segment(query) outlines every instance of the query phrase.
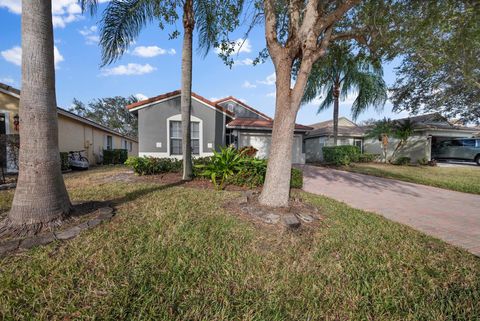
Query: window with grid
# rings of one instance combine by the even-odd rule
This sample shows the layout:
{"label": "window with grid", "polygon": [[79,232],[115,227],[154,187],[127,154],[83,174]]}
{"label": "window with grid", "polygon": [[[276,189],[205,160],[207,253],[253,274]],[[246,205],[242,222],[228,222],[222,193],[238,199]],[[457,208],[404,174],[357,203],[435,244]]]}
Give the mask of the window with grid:
{"label": "window with grid", "polygon": [[[170,121],[170,155],[182,155],[182,134],[181,121]],[[191,140],[192,154],[198,155],[200,152],[200,135],[199,122],[191,122]]]}

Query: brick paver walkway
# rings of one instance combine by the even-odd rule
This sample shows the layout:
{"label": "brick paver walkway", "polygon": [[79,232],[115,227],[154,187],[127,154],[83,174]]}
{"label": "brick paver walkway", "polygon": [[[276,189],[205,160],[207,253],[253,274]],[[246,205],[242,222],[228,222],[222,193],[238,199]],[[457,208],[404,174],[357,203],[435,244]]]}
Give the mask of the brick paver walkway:
{"label": "brick paver walkway", "polygon": [[389,219],[409,226],[413,228],[443,240],[448,243],[461,247],[480,257],[480,195],[469,194],[395,180],[354,173],[319,167],[304,165],[304,190],[308,192],[327,196],[346,203],[353,207],[377,213]]}

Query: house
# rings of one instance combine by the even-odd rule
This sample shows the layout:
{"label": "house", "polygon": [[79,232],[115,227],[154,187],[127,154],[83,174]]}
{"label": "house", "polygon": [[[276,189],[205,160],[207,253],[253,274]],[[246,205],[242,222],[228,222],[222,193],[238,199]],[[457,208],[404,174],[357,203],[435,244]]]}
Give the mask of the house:
{"label": "house", "polygon": [[[129,155],[138,155],[138,141],[134,138],[123,135],[111,129],[90,120],[58,107],[59,147],[60,152],[64,152],[85,150],[85,155],[92,166],[101,162],[104,149],[127,149]],[[7,169],[8,172],[16,172],[16,167],[14,159],[16,156],[10,145],[7,141],[16,141],[20,140],[18,127],[22,126],[21,120],[18,117],[20,91],[7,85],[0,83],[0,135],[4,138],[0,140],[0,165]]]}
{"label": "house", "polygon": [[[427,160],[431,160],[432,150],[438,143],[446,139],[472,137],[478,134],[478,129],[474,127],[469,127],[453,124],[444,117],[437,113],[432,113],[423,115],[409,117],[395,120],[400,122],[410,119],[414,126],[414,133],[408,140],[406,145],[397,153],[397,157],[405,156],[410,157],[412,162],[416,162],[423,159]],[[382,145],[378,138],[367,138],[368,126],[360,126],[342,116],[339,120],[339,134],[338,145],[357,145],[364,153],[382,154]],[[305,137],[305,145],[307,162],[320,162],[324,159],[321,150],[323,146],[333,146],[333,120],[329,121],[323,122],[311,125],[314,129],[308,132]],[[391,156],[398,142],[396,138],[390,138],[388,147],[387,158]]]}
{"label": "house", "polygon": [[[323,157],[322,148],[325,146],[334,146],[333,131],[333,120],[330,120],[308,125],[314,129],[307,132],[304,139],[306,154],[306,162],[319,162],[323,161]],[[338,134],[337,145],[354,145],[359,147],[363,152],[363,141],[365,134],[365,128],[360,126],[359,126],[350,120],[344,117],[339,117],[338,124]]]}
{"label": "house", "polygon": [[[273,119],[232,96],[215,101],[211,101],[193,92],[192,94],[191,129],[193,155],[198,157],[211,156],[214,150],[218,150],[222,146],[226,146],[232,144],[237,148],[252,146],[258,150],[257,157],[264,158],[268,157],[271,141],[271,135],[273,124]],[[181,148],[182,144],[180,98],[180,89],[129,105],[127,108],[138,117],[139,139],[139,156],[145,156],[181,158],[182,152]],[[305,154],[303,148],[303,139],[306,132],[312,128],[296,124],[294,134],[294,143],[292,153],[292,163],[305,163]]]}

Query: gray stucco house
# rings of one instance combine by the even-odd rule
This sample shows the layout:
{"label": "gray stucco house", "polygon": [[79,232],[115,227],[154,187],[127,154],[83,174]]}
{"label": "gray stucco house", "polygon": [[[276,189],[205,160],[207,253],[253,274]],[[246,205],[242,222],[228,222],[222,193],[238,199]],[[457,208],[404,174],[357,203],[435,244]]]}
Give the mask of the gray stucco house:
{"label": "gray stucco house", "polygon": [[[215,101],[211,101],[192,92],[192,101],[191,126],[193,155],[200,157],[213,155],[213,151],[231,144],[238,148],[246,146],[253,146],[258,150],[257,157],[268,158],[270,148],[273,119],[232,96]],[[166,157],[181,158],[181,128],[180,89],[128,105],[127,108],[138,117],[139,156]],[[300,164],[305,163],[305,153],[303,149],[303,141],[305,133],[312,128],[296,124],[295,129],[292,156],[292,162]]]}
{"label": "gray stucco house", "polygon": [[[412,162],[416,162],[422,159],[431,160],[432,152],[432,148],[441,141],[452,138],[467,138],[476,136],[479,132],[478,128],[459,125],[450,122],[444,117],[437,113],[421,115],[395,120],[400,122],[406,119],[410,119],[414,125],[414,133],[408,140],[406,145],[398,152],[397,157],[405,156],[410,157]],[[339,134],[338,145],[355,145],[361,148],[362,152],[377,154],[382,154],[382,147],[380,141],[375,138],[366,138],[366,133],[369,126],[360,126],[342,116],[339,120]],[[323,122],[310,125],[313,129],[305,135],[306,162],[323,162],[322,146],[333,146],[333,120]],[[399,140],[391,138],[389,142],[387,157],[390,158]]]}

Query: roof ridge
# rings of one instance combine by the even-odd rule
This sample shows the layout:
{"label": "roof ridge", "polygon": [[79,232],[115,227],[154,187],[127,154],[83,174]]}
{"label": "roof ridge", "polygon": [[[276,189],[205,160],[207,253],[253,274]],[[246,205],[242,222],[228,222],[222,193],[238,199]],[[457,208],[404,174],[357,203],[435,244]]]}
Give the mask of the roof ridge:
{"label": "roof ridge", "polygon": [[232,100],[237,103],[248,109],[253,112],[258,114],[263,117],[269,120],[274,120],[271,117],[261,112],[247,104],[239,99],[235,97],[230,95],[230,96],[219,99],[213,102],[218,105],[223,102],[230,100]]}

